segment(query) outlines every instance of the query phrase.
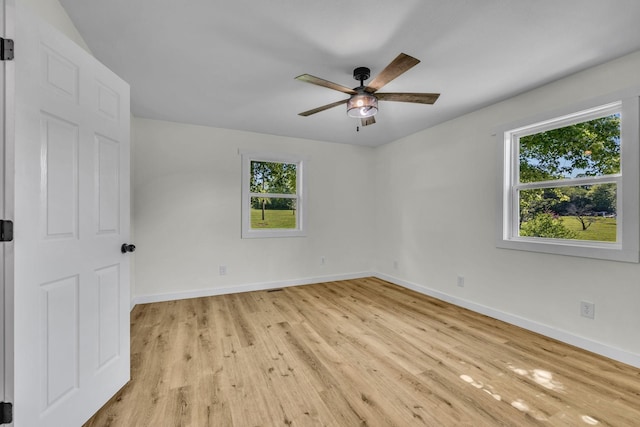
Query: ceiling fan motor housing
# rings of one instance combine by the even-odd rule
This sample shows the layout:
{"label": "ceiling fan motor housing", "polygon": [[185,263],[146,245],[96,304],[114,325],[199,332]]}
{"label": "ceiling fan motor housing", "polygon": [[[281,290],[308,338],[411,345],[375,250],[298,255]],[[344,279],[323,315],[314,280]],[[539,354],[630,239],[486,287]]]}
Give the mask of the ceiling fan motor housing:
{"label": "ceiling fan motor housing", "polygon": [[366,67],[359,67],[354,69],[353,74],[354,79],[361,82],[370,78],[370,69]]}

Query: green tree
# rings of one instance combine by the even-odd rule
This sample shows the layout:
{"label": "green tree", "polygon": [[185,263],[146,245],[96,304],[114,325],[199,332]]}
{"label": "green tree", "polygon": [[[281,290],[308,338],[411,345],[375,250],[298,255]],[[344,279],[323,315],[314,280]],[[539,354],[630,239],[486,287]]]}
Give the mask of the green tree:
{"label": "green tree", "polygon": [[535,182],[544,180],[557,179],[579,176],[596,176],[620,173],[620,117],[617,113],[608,116],[560,128],[522,137],[519,139],[520,157],[520,182]]}
{"label": "green tree", "polygon": [[574,217],[580,222],[583,231],[588,229],[592,225],[596,218],[593,215],[593,206],[592,200],[587,191],[585,193],[572,197],[568,205],[567,212]]}
{"label": "green tree", "polygon": [[576,233],[568,229],[562,224],[563,220],[548,212],[536,214],[532,219],[522,224],[520,230],[520,235],[523,236],[537,237],[554,238],[575,239],[577,237]]}
{"label": "green tree", "polygon": [[250,191],[253,193],[261,193],[263,196],[252,198],[252,206],[253,208],[262,210],[262,220],[265,221],[265,211],[269,206],[269,209],[295,209],[295,200],[281,197],[271,197],[270,194],[296,194],[296,174],[297,165],[292,163],[267,162],[263,161],[251,161],[251,172]]}
{"label": "green tree", "polygon": [[[618,113],[587,121],[560,128],[525,136],[519,138],[519,180],[523,183],[559,180],[569,178],[615,174],[620,172],[620,117]],[[535,219],[541,214],[550,213],[562,216],[572,215],[581,223],[583,230],[587,229],[594,220],[595,211],[615,212],[616,196],[615,184],[602,184],[589,187],[571,186],[560,186],[549,188],[524,190],[520,192],[520,221],[522,225]],[[534,227],[532,222],[528,227]]]}
{"label": "green tree", "polygon": [[564,188],[559,187],[557,188],[531,189],[520,192],[520,223],[525,222],[534,218],[538,213],[551,212],[560,214],[557,207],[570,200],[569,196],[565,193]]}
{"label": "green tree", "polygon": [[[269,183],[272,177],[272,170],[271,163],[256,161],[251,161],[251,174],[250,191],[254,193],[269,193]],[[261,216],[263,222],[265,219],[265,212],[266,206],[270,201],[268,197],[257,197],[253,199],[263,211]]]}
{"label": "green tree", "polygon": [[594,212],[605,212],[611,214],[615,214],[617,211],[617,207],[616,184],[601,184],[592,186],[589,192],[593,205]]}

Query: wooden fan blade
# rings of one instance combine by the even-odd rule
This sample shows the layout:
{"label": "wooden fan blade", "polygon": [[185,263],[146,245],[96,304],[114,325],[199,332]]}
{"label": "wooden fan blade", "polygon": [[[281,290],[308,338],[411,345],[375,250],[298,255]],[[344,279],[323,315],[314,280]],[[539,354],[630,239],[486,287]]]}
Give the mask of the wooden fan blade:
{"label": "wooden fan blade", "polygon": [[299,75],[295,79],[305,82],[328,88],[342,92],[348,94],[355,94],[356,92],[352,89],[329,81],[324,79],[307,74]]}
{"label": "wooden fan blade", "polygon": [[362,118],[361,120],[361,124],[362,126],[366,126],[371,125],[376,123],[375,116],[369,116],[371,117]]}
{"label": "wooden fan blade", "polygon": [[348,101],[348,98],[346,99],[329,104],[310,110],[309,110],[298,114],[301,116],[309,116],[316,113],[344,104]]}
{"label": "wooden fan blade", "polygon": [[419,60],[403,53],[401,53],[366,86],[365,90],[366,92],[373,93],[380,89],[385,85],[393,80],[420,62]]}
{"label": "wooden fan blade", "polygon": [[376,93],[375,96],[379,101],[386,101],[405,102],[427,104],[434,104],[441,94],[435,93]]}

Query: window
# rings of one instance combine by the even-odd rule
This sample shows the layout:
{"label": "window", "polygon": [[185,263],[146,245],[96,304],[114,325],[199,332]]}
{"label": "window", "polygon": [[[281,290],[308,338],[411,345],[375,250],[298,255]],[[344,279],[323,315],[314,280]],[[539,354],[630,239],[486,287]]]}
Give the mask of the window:
{"label": "window", "polygon": [[305,231],[303,177],[304,169],[302,160],[280,155],[243,153],[242,202],[242,238],[305,236]]}
{"label": "window", "polygon": [[623,261],[638,262],[638,96],[613,102],[544,120],[507,129],[499,133],[504,155],[502,197],[502,221],[498,243],[498,247]]}

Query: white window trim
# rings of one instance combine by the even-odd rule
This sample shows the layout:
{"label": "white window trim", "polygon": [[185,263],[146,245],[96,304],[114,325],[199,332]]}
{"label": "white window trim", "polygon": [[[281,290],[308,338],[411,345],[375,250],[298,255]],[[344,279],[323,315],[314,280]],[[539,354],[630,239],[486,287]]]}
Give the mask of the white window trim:
{"label": "white window trim", "polygon": [[[242,228],[241,232],[242,238],[267,238],[290,237],[301,237],[306,236],[306,197],[307,193],[305,176],[307,160],[299,156],[295,156],[288,154],[283,154],[268,152],[244,152],[240,151],[242,158],[242,207],[241,220]],[[251,161],[257,161],[283,163],[292,163],[297,165],[296,170],[296,195],[286,194],[270,194],[270,196],[281,198],[297,198],[297,227],[292,229],[251,229],[251,208],[250,175]]]}
{"label": "white window trim", "polygon": [[[501,165],[502,174],[499,187],[500,207],[498,218],[496,246],[500,248],[628,262],[639,262],[640,220],[640,87],[615,93],[553,112],[546,113],[535,118],[524,120],[501,127],[496,132],[501,152]],[[578,116],[583,121],[603,115],[614,107],[619,102],[622,119],[621,126],[621,174],[612,175],[605,178],[588,178],[554,181],[554,186],[589,184],[596,181],[600,183],[613,182],[617,184],[618,197],[617,216],[617,242],[613,243],[563,239],[552,239],[518,236],[518,228],[516,223],[519,213],[517,204],[518,170],[519,166],[514,139],[520,136],[539,132],[575,123]],[[543,183],[527,184],[527,188],[549,184]]]}

